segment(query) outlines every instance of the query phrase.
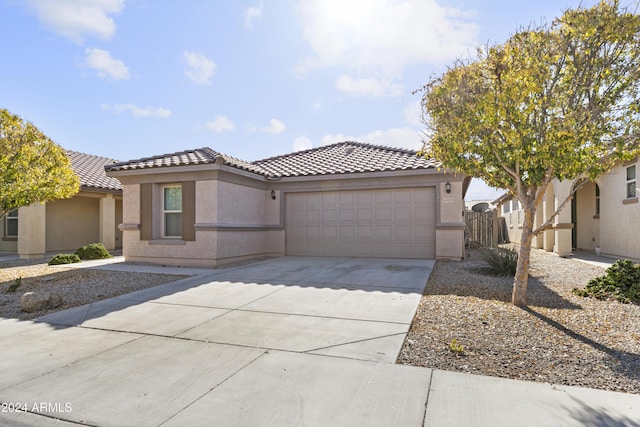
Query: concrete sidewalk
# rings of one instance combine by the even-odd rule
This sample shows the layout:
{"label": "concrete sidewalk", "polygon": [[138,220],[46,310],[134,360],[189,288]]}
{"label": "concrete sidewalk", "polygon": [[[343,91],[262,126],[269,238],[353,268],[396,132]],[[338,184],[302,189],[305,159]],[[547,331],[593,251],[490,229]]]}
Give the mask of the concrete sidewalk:
{"label": "concrete sidewalk", "polygon": [[[192,277],[97,303],[51,314],[32,322],[0,319],[0,350],[1,354],[0,399],[6,411],[0,413],[0,425],[17,426],[81,425],[102,426],[298,425],[461,426],[529,426],[640,425],[640,396],[463,374],[394,364],[434,262],[414,260],[285,257],[222,270],[194,269]],[[104,268],[135,268],[118,262]],[[29,412],[15,412],[16,404]]]}

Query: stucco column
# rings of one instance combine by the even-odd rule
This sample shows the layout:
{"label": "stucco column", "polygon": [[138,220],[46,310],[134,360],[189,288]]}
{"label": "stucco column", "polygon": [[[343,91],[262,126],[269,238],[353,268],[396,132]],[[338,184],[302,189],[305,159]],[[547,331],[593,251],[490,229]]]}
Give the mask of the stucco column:
{"label": "stucco column", "polygon": [[[553,227],[555,231],[555,237],[554,252],[561,256],[567,256],[572,254],[572,233],[571,210],[571,203],[569,200],[556,218]],[[573,184],[569,181],[564,181],[556,184],[555,187],[555,193],[556,197],[555,206],[560,206],[569,195]]]}
{"label": "stucco column", "polygon": [[43,258],[46,251],[46,205],[41,203],[36,203],[29,206],[19,208],[18,215],[18,253],[21,259],[26,259]]}
{"label": "stucco column", "polygon": [[438,186],[438,190],[436,231],[436,259],[460,260],[464,258],[464,237],[465,223],[462,214],[464,207],[462,196],[462,181],[450,182],[451,188],[451,193],[446,193],[446,182],[440,182]]}
{"label": "stucco column", "polygon": [[[550,216],[551,216],[554,211],[554,196],[553,187],[554,186],[550,185],[545,195],[545,199],[543,202],[543,214],[545,223]],[[554,250],[555,236],[555,232],[551,226],[547,226],[543,232],[543,249],[548,252],[552,252]]]}
{"label": "stucco column", "polygon": [[104,245],[106,249],[111,250],[115,248],[115,235],[116,225],[115,221],[116,215],[115,200],[112,194],[107,194],[106,197],[100,199],[99,210],[99,234],[100,242]]}
{"label": "stucco column", "polygon": [[[535,229],[541,226],[543,222],[543,217],[544,213],[543,206],[542,204],[536,209],[534,228]],[[544,245],[544,232],[539,232],[541,233],[537,234],[533,241],[533,247],[538,249],[542,249]]]}

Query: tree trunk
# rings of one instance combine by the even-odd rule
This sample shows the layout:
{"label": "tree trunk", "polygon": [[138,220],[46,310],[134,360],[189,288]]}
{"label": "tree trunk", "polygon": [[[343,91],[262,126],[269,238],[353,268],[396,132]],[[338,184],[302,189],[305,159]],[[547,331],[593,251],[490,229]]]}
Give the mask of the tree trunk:
{"label": "tree trunk", "polygon": [[527,306],[527,300],[526,296],[529,274],[529,270],[531,246],[534,235],[532,234],[533,228],[533,213],[525,208],[520,245],[516,273],[514,279],[512,298],[512,303],[517,306],[523,307]]}

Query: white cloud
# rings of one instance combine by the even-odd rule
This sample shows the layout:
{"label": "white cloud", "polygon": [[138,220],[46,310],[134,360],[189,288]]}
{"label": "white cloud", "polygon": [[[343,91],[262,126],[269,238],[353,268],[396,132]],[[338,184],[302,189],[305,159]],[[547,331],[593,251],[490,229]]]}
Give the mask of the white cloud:
{"label": "white cloud", "polygon": [[336,66],[357,70],[361,73],[374,70],[380,73],[395,75],[406,66],[414,64],[443,64],[470,51],[475,51],[476,39],[479,29],[478,25],[470,21],[471,13],[442,4],[442,0],[300,0],[297,8],[304,37],[311,47],[313,54],[301,59],[295,69],[300,75],[321,68]]}
{"label": "white cloud", "polygon": [[205,127],[209,130],[215,132],[230,131],[236,129],[234,124],[227,116],[221,115],[217,115],[219,116],[215,116],[213,120],[205,123]]}
{"label": "white cloud", "polygon": [[263,2],[261,2],[259,6],[253,6],[248,8],[245,12],[244,27],[248,29],[253,27],[253,21],[262,17]]}
{"label": "white cloud", "polygon": [[57,33],[77,43],[81,43],[86,36],[96,36],[102,39],[109,39],[115,33],[116,25],[110,15],[119,13],[124,6],[126,0],[28,0],[28,4],[42,23]]}
{"label": "white cloud", "polygon": [[186,76],[194,83],[200,85],[207,85],[211,84],[211,80],[213,77],[215,68],[217,67],[213,60],[209,59],[201,53],[193,52],[185,50],[184,53],[184,57],[187,63],[188,68],[184,71]]}
{"label": "white cloud", "polygon": [[393,96],[391,97],[401,96],[404,91],[404,85],[396,84],[388,80],[372,78],[353,78],[346,75],[342,75],[337,80],[335,85],[337,89],[352,96],[359,97],[368,97],[372,98],[376,97]]}
{"label": "white cloud", "polygon": [[86,54],[86,65],[91,68],[96,69],[100,78],[109,78],[115,80],[129,79],[129,69],[122,61],[112,58],[109,52],[105,50],[94,48],[88,48],[85,50]]}
{"label": "white cloud", "polygon": [[295,139],[292,144],[292,148],[293,152],[301,151],[306,150],[313,148],[313,146],[312,141],[307,137],[303,136]]}
{"label": "white cloud", "polygon": [[424,127],[424,123],[422,121],[422,109],[421,100],[419,99],[406,105],[403,109],[404,123],[411,125]]}
{"label": "white cloud", "polygon": [[149,107],[145,108],[140,107],[134,104],[117,104],[112,106],[107,104],[104,104],[100,106],[104,110],[108,111],[112,111],[117,114],[121,114],[125,112],[129,112],[135,117],[140,117],[167,118],[173,113],[169,110],[164,108],[153,108]]}
{"label": "white cloud", "polygon": [[262,132],[269,133],[275,135],[279,134],[285,131],[286,129],[286,125],[282,122],[274,118],[270,120],[270,125],[261,129]]}
{"label": "white cloud", "polygon": [[479,179],[472,179],[466,195],[465,199],[469,201],[491,201],[496,199],[502,195],[506,190],[501,190],[490,187],[483,181]]}
{"label": "white cloud", "polygon": [[356,136],[348,136],[341,134],[332,135],[330,134],[323,136],[321,145],[327,145],[339,142],[348,141],[361,142],[376,145],[415,150],[422,148],[422,140],[417,130],[406,127],[401,128],[393,128],[385,130],[376,130],[364,135]]}

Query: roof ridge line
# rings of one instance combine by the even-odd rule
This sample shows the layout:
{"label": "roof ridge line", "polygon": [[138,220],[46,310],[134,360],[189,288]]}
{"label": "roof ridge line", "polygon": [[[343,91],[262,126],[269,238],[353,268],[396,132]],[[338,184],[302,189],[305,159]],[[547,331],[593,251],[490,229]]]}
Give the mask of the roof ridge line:
{"label": "roof ridge line", "polygon": [[418,151],[408,149],[386,146],[356,141],[348,140],[330,144],[299,151],[269,157],[253,161],[251,164],[257,164],[278,159],[290,157],[305,154],[311,152],[325,150],[334,147],[349,145],[356,145],[362,147],[385,150],[386,151],[393,151],[408,154],[416,154]]}
{"label": "roof ridge line", "polygon": [[202,147],[200,148],[188,149],[171,153],[167,153],[146,157],[135,159],[128,160],[119,162],[115,164],[108,166],[116,166],[128,164],[133,163],[139,163],[158,159],[165,158],[171,156],[175,156],[183,154],[192,153],[199,151],[210,151],[218,155],[223,155],[208,147]]}
{"label": "roof ridge line", "polygon": [[110,160],[108,161],[120,162],[119,160],[108,157],[96,155],[69,149],[63,148],[66,153],[72,153],[90,157],[92,158]]}

